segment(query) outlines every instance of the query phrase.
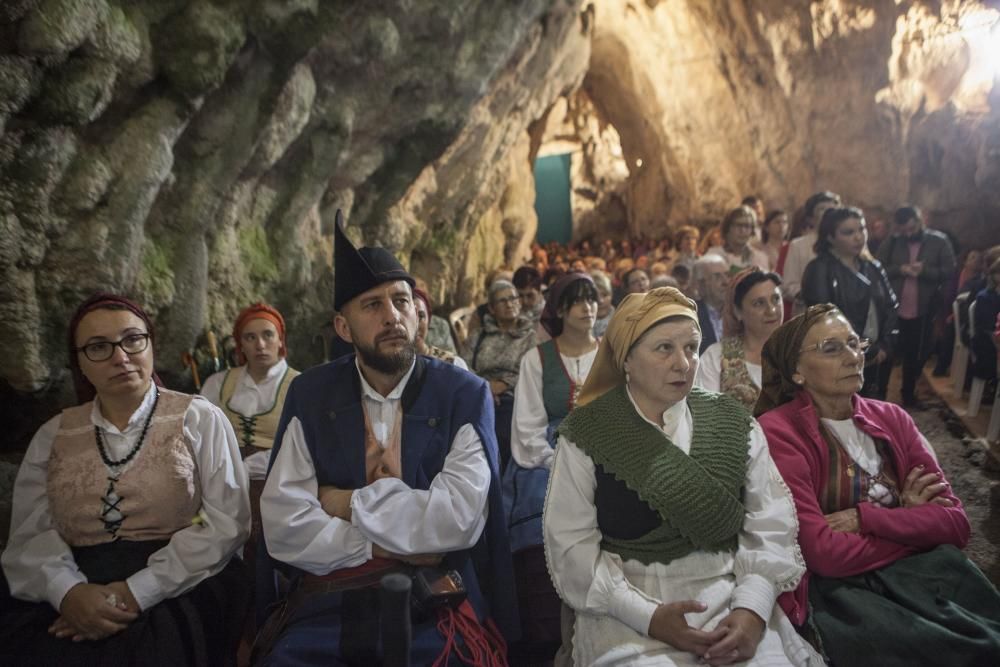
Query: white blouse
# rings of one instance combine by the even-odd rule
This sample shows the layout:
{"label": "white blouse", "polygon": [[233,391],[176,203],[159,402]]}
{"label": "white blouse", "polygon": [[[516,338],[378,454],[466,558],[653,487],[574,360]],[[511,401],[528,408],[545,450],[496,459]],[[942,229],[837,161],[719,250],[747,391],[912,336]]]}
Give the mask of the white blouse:
{"label": "white blouse", "polygon": [[[511,454],[517,464],[523,468],[550,468],[555,451],[549,444],[546,436],[549,419],[543,400],[543,368],[539,349],[535,348],[523,356],[520,363],[519,381],[515,388],[511,440]],[[598,347],[576,358],[560,354],[563,365],[578,388],[582,386],[594,362]]]}
{"label": "white blouse", "polygon": [[[250,507],[247,492],[248,483],[245,468],[241,465],[238,445],[230,422],[219,409],[199,397],[194,398],[184,416],[183,431],[191,445],[198,468],[202,495],[201,522],[174,533],[168,544],[150,556],[146,567],[129,577],[126,582],[141,609],[147,610],[164,599],[179,596],[220,571],[243,545],[250,533]],[[47,468],[52,446],[60,425],[61,415],[57,415],[42,426],[32,439],[15,481],[10,538],[2,557],[2,565],[14,597],[33,602],[47,601],[58,611],[65,595],[72,587],[88,580],[77,567],[70,548],[57,532],[49,508],[47,493]],[[140,406],[130,418],[124,431],[120,431],[100,414],[99,398],[94,401],[91,422],[103,430],[104,441],[112,459],[122,459],[138,441],[146,418],[153,406],[154,393],[152,384]]]}
{"label": "white blouse", "polygon": [[[701,355],[694,383],[698,387],[715,392],[721,392],[722,352],[722,342],[717,342],[708,347]],[[758,387],[762,387],[762,366],[745,361],[745,365],[752,381]]]}
{"label": "white blouse", "polygon": [[[269,553],[276,559],[317,575],[327,574],[333,570],[361,565],[372,558],[372,545],[376,544],[391,552],[410,555],[448,552],[469,548],[477,542],[486,524],[490,471],[480,438],[471,424],[465,424],[457,431],[440,473],[436,475],[427,490],[412,489],[399,479],[383,478],[355,491],[351,500],[352,518],[350,522],[329,516],[318,500],[319,485],[300,421],[294,416],[289,423],[260,501],[263,530]],[[371,387],[359,370],[363,398],[374,437],[384,445],[390,434],[397,410],[401,409],[402,393],[413,371],[413,367],[385,398]]]}
{"label": "white blouse", "polygon": [[[712,577],[735,575],[735,585],[730,606],[749,609],[763,619],[769,619],[779,592],[793,589],[806,569],[796,542],[798,528],[792,499],[770,456],[762,430],[754,420],[749,440],[749,459],[743,497],[746,512],[736,554],[696,552],[665,565],[656,563],[646,566],[631,560],[624,563],[618,555],[602,550],[594,498],[596,486],[594,462],[573,443],[562,437],[557,448],[543,518],[546,556],[553,582],[562,599],[579,612],[613,617],[641,635],[647,635],[651,617],[659,604],[676,601],[656,599],[641,590],[626,577],[625,569],[641,568],[656,576],[671,578],[683,573],[688,582],[692,571],[707,583]],[[662,430],[680,450],[689,452],[693,425],[688,403],[681,401],[664,412]]]}
{"label": "white blouse", "polygon": [[[227,372],[239,373],[233,395],[229,401],[229,409],[244,416],[248,417],[269,411],[275,404],[277,394],[288,367],[287,361],[282,358],[268,370],[263,380],[258,383],[252,378],[245,365],[229,370],[215,373],[206,380],[201,389],[201,395],[218,407],[222,408],[221,392]],[[261,451],[248,457],[243,461],[251,479],[260,480],[265,479],[271,451]]]}

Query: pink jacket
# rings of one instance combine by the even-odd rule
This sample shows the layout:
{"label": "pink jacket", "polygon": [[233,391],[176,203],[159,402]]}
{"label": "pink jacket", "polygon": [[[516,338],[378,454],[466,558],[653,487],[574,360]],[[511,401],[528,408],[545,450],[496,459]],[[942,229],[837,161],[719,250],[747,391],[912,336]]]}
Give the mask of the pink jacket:
{"label": "pink jacket", "polygon": [[[770,452],[794,498],[799,522],[799,541],[808,570],[797,589],[779,596],[779,603],[795,625],[803,625],[807,614],[809,572],[825,577],[847,577],[883,567],[905,556],[948,543],[962,549],[969,540],[970,526],[960,502],[949,487],[941,496],[951,500],[955,507],[948,508],[933,504],[891,509],[865,502],[857,505],[860,533],[837,532],[828,527],[819,504],[819,496],[828,478],[829,456],[826,443],[819,432],[819,418],[808,392],[800,391],[795,399],[762,415],[758,420],[767,437]],[[940,472],[939,466],[924,446],[913,420],[898,405],[854,396],[853,420],[860,429],[874,438],[887,440],[897,464],[895,472],[901,483],[915,466],[922,464],[927,472]]]}

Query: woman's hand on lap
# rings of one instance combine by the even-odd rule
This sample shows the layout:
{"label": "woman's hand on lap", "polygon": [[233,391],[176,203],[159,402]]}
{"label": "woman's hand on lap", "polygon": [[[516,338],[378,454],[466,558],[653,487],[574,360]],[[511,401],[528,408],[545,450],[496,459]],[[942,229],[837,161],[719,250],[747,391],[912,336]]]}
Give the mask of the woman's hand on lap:
{"label": "woman's hand on lap", "polygon": [[649,636],[681,650],[700,656],[724,637],[726,631],[718,628],[710,632],[698,630],[688,625],[685,618],[685,613],[696,613],[705,611],[708,606],[695,600],[686,600],[667,604],[660,604],[652,615],[648,632]]}
{"label": "woman's hand on lap", "polygon": [[705,662],[713,666],[727,665],[748,660],[755,655],[756,649],[763,636],[765,628],[765,622],[756,614],[746,609],[736,608],[719,623],[714,632],[725,630],[725,636],[719,641],[705,651],[702,655]]}
{"label": "woman's hand on lap", "polygon": [[109,604],[108,597],[112,594],[118,595],[117,591],[107,586],[92,584],[76,584],[64,597],[60,606],[60,618],[49,628],[49,632],[61,637],[70,637],[69,629],[73,629],[72,640],[77,641],[102,639],[125,629],[127,625],[137,618],[138,614],[121,608],[117,605]]}

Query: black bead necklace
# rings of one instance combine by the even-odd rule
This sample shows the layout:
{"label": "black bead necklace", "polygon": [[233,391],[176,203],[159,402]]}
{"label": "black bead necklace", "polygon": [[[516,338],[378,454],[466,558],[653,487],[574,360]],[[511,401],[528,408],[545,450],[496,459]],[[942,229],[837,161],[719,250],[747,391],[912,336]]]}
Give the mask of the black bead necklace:
{"label": "black bead necklace", "polygon": [[118,532],[121,527],[125,517],[121,510],[120,505],[124,499],[118,495],[115,486],[123,470],[123,466],[133,459],[141,448],[143,444],[159,399],[159,390],[154,388],[155,394],[153,405],[147,417],[137,443],[125,457],[114,462],[106,453],[101,428],[95,424],[95,433],[98,450],[103,462],[111,471],[107,478],[108,486],[102,499],[102,509],[100,518],[104,525],[105,531],[111,535],[114,540],[118,539]]}
{"label": "black bead necklace", "polygon": [[97,445],[102,461],[109,467],[114,468],[123,466],[133,459],[141,448],[143,444],[153,416],[158,403],[159,395],[158,389],[154,388],[155,393],[154,402],[149,414],[146,419],[140,436],[136,444],[128,454],[122,459],[115,461],[110,458],[105,450],[105,446],[100,426],[95,425],[95,433]]}

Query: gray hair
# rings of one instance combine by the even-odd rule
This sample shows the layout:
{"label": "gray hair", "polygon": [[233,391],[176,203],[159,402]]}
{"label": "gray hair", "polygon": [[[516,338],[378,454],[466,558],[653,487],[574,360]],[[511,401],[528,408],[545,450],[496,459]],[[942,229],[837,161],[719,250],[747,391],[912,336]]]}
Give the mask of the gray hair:
{"label": "gray hair", "polygon": [[719,255],[713,253],[704,255],[694,262],[692,273],[693,278],[696,283],[704,280],[706,269],[710,266],[718,264],[724,266],[728,271],[729,265],[724,258]]}
{"label": "gray hair", "polygon": [[595,270],[590,273],[596,287],[609,294],[613,292],[612,284],[608,275],[604,271]]}
{"label": "gray hair", "polygon": [[492,304],[494,300],[494,296],[500,291],[509,289],[510,290],[517,291],[513,283],[505,279],[501,279],[493,282],[489,287],[487,293],[488,299],[488,303]]}

